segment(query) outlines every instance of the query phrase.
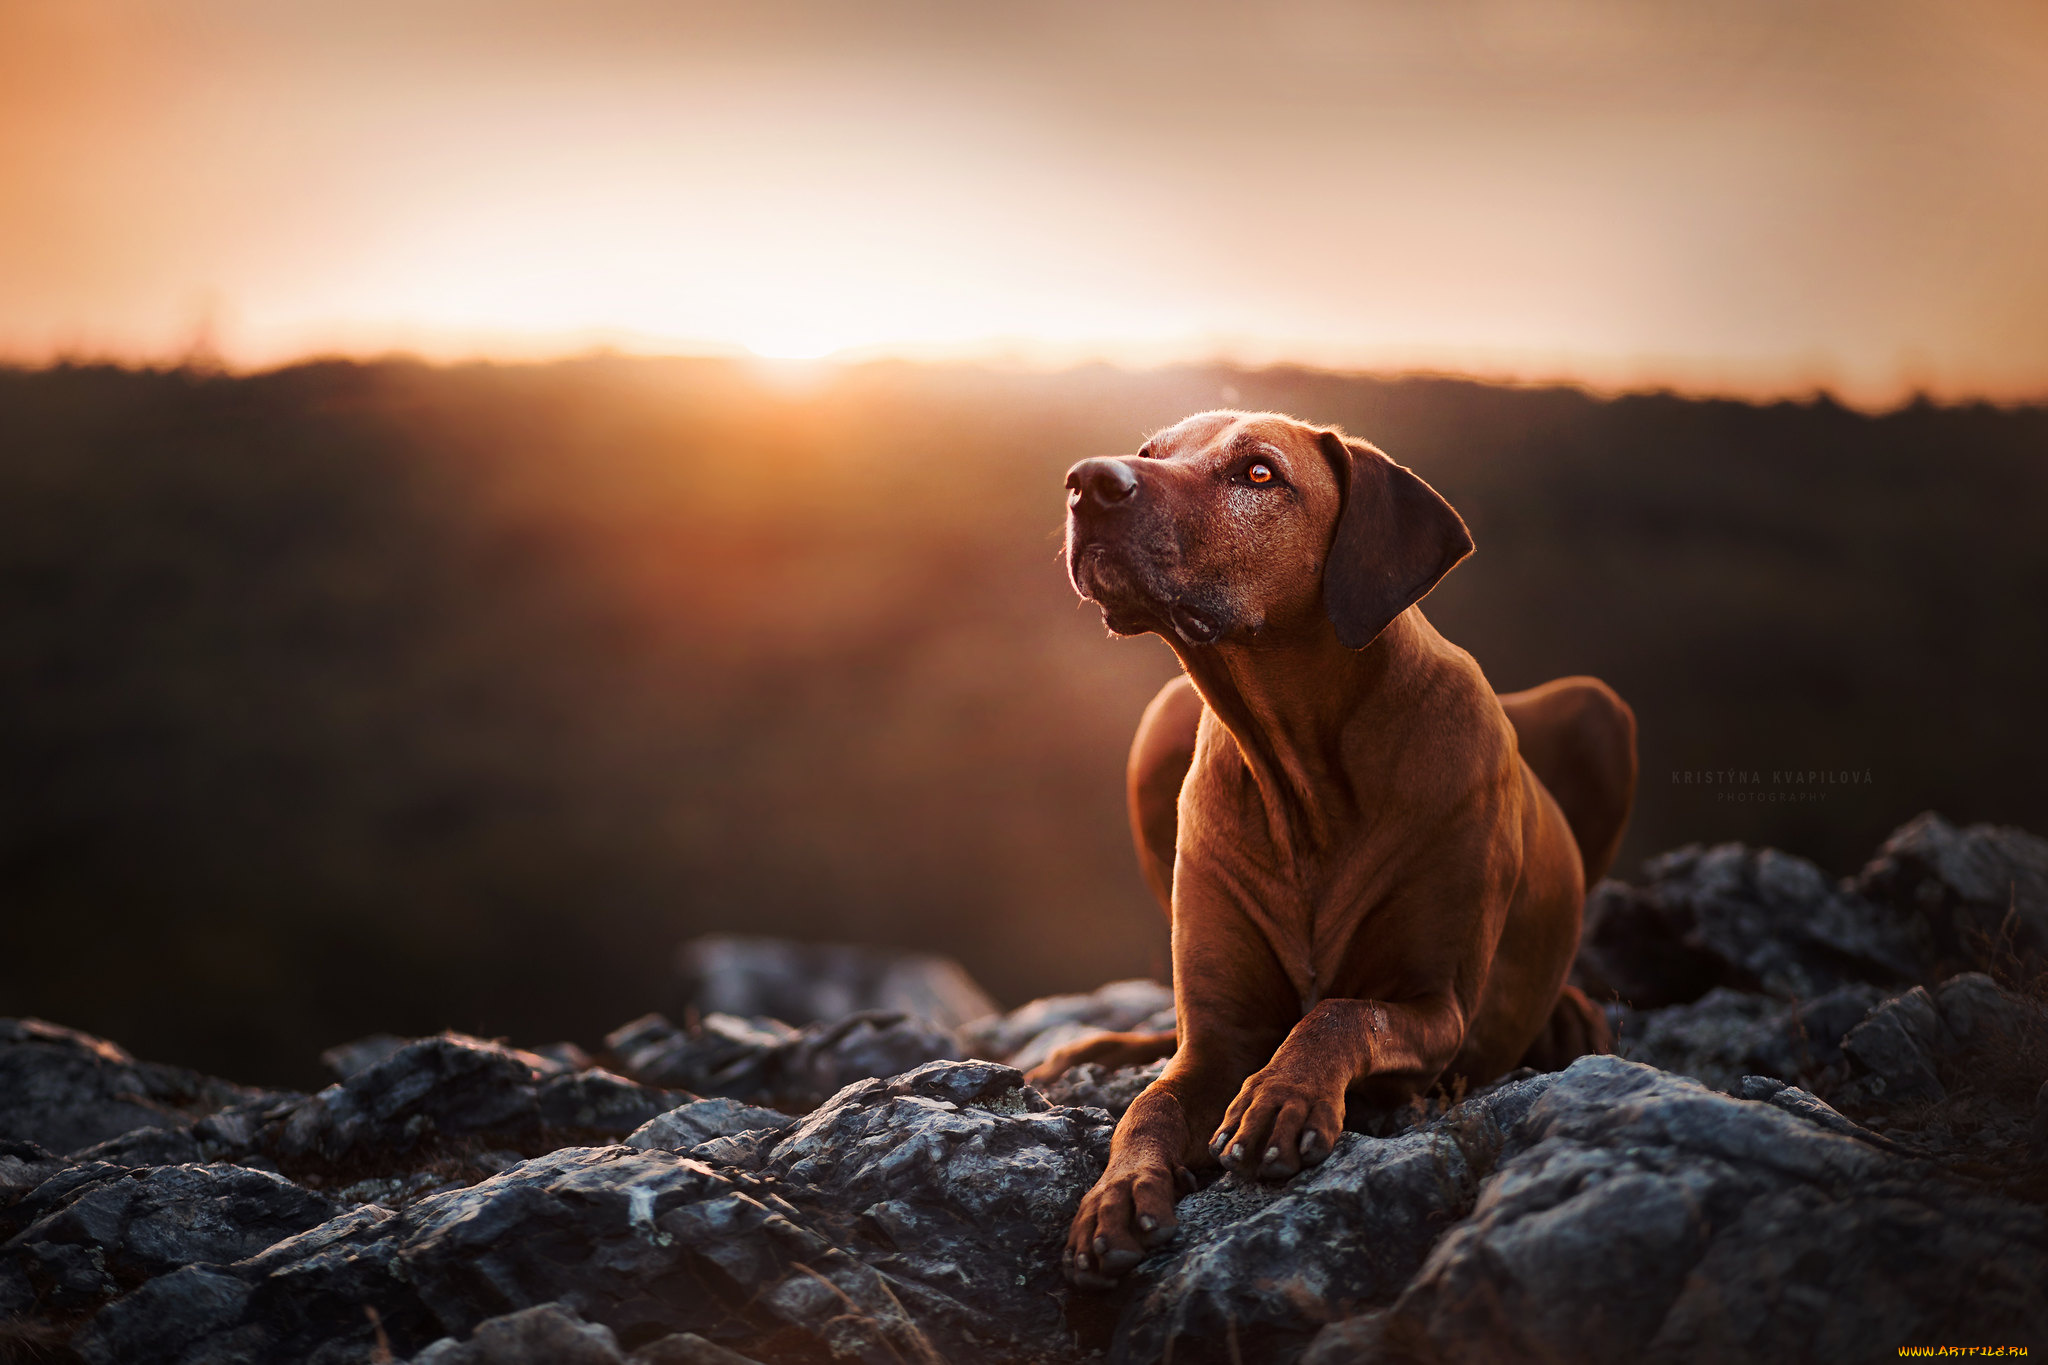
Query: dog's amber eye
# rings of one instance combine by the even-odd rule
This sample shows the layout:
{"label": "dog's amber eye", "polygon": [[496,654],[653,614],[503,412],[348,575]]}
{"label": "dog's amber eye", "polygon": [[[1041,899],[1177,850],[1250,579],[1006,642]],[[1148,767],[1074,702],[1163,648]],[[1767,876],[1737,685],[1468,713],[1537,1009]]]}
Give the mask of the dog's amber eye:
{"label": "dog's amber eye", "polygon": [[1263,484],[1271,481],[1275,477],[1272,469],[1264,463],[1254,463],[1246,470],[1246,476],[1249,481],[1256,484]]}

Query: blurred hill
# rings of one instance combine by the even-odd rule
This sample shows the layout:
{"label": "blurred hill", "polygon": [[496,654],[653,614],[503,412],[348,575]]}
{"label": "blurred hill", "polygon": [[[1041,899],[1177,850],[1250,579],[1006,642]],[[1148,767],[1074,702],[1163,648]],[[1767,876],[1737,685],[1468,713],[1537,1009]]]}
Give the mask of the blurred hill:
{"label": "blurred hill", "polygon": [[1056,559],[1064,467],[1206,406],[1271,407],[1361,433],[1428,476],[1467,516],[1479,549],[1427,602],[1428,615],[1506,690],[1572,671],[1607,677],[1638,709],[1645,777],[1623,864],[1688,840],[1771,842],[1841,871],[1917,810],[2047,828],[2048,410],[1915,407],[1873,418],[1824,402],[1762,406],[1272,370],[1019,374],[894,364],[801,371],[727,362],[596,359],[526,367],[315,364],[248,378],[74,367],[0,375],[0,1014],[39,1014],[122,1039],[148,1055],[263,1081],[309,1083],[318,1049],[371,1030],[581,1038],[670,1000],[672,944],[713,929],[869,941],[951,952],[1005,1000],[1164,969],[1165,932],[1131,861],[1120,802],[1123,751],[1142,705],[1176,665],[1158,640],[1108,642]]}

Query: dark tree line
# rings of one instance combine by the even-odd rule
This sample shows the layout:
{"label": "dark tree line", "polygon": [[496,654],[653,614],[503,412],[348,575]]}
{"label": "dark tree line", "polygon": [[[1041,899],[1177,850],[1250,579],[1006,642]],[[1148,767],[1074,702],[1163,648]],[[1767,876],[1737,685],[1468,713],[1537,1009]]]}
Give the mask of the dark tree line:
{"label": "dark tree line", "polygon": [[1055,560],[1063,468],[1081,455],[1133,449],[1147,429],[1224,401],[1342,423],[1423,472],[1464,511],[1480,547],[1425,608],[1506,689],[1572,671],[1606,676],[1638,707],[1646,777],[1624,862],[1689,840],[1773,842],[1843,871],[1917,810],[2047,828],[2048,410],[1915,406],[1874,418],[1823,401],[1768,406],[1276,371],[1018,374],[878,364],[803,381],[724,362],[598,360],[534,367],[315,364],[244,379],[78,367],[0,376],[0,1014],[38,1013],[241,1078],[309,1082],[318,1048],[373,1029],[593,1037],[670,997],[669,946],[695,931],[733,929],[900,943],[948,950],[1009,999],[1162,968],[1164,936],[1129,857],[1120,803],[1121,752],[1142,704],[1174,665],[1156,641],[1107,643]]}

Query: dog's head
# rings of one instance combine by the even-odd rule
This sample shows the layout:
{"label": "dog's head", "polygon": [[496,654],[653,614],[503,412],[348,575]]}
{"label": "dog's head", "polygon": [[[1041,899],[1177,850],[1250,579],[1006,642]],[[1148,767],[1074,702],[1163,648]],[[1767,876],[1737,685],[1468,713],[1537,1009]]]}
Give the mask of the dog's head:
{"label": "dog's head", "polygon": [[1370,644],[1393,618],[1427,594],[1473,547],[1469,532],[1456,511],[1421,478],[1364,442],[1283,416],[1222,411],[1197,414],[1151,437],[1133,456],[1086,459],[1068,471],[1067,561],[1076,591],[1099,605],[1108,628],[1122,635],[1154,631],[1192,647],[1268,633],[1285,636],[1331,621],[1341,644],[1354,650]]}

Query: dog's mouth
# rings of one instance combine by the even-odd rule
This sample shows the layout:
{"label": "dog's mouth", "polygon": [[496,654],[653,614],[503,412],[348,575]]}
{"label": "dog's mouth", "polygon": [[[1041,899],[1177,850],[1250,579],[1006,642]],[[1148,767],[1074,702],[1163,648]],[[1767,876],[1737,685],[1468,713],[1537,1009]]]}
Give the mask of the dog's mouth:
{"label": "dog's mouth", "polygon": [[1218,618],[1183,601],[1176,601],[1168,607],[1167,618],[1176,634],[1187,644],[1197,646],[1211,645],[1224,634],[1224,625]]}
{"label": "dog's mouth", "polygon": [[1101,544],[1090,544],[1076,551],[1071,576],[1078,593],[1101,610],[1106,627],[1120,635],[1134,635],[1156,630],[1171,634],[1190,647],[1214,644],[1229,631],[1225,615],[1212,604],[1198,605],[1185,594],[1151,581],[1151,576],[1133,567]]}
{"label": "dog's mouth", "polygon": [[1083,599],[1093,603],[1100,609],[1105,625],[1118,635],[1142,634],[1154,627],[1155,618],[1149,609],[1151,595],[1124,564],[1104,546],[1097,544],[1083,547],[1073,553],[1070,574],[1074,587]]}

